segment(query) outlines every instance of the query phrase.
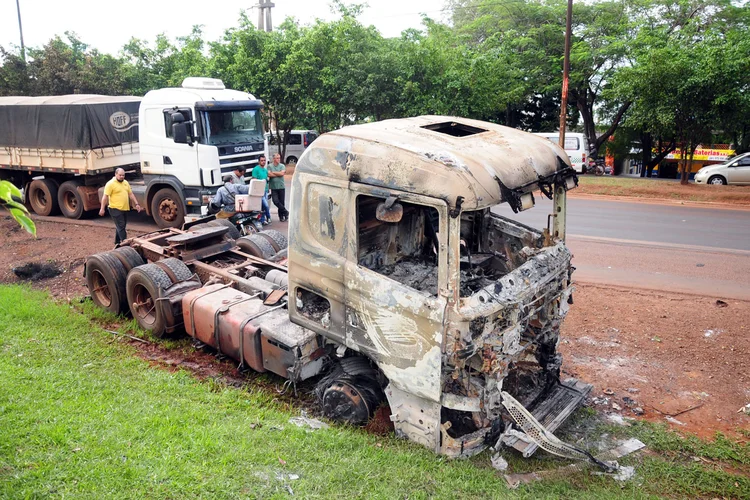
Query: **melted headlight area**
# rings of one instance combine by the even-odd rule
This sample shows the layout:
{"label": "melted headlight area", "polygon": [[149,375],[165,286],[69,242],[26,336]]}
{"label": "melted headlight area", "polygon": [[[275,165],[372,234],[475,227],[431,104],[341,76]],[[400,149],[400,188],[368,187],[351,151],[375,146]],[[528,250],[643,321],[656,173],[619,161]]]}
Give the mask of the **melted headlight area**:
{"label": "melted headlight area", "polygon": [[561,355],[557,353],[561,324],[567,312],[572,289],[570,285],[570,253],[562,242],[553,242],[541,232],[493,214],[488,210],[464,213],[461,222],[460,299],[458,316],[451,326],[444,349],[441,409],[442,452],[450,456],[470,456],[499,441],[526,450],[530,445],[514,433],[512,420],[502,404],[501,390],[509,393],[551,430],[578,405],[587,387],[576,387],[577,381],[560,382]]}

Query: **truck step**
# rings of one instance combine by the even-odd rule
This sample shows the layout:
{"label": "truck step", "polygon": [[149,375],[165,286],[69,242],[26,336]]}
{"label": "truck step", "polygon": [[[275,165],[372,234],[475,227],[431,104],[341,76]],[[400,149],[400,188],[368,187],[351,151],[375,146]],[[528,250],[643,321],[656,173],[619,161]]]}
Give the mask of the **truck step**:
{"label": "truck step", "polygon": [[[544,400],[533,408],[531,412],[535,419],[549,431],[553,432],[580,406],[591,391],[593,386],[575,379],[571,378],[553,388]],[[526,458],[530,456],[538,449],[538,445],[530,439],[519,436],[507,436],[504,440],[504,444],[517,450]]]}

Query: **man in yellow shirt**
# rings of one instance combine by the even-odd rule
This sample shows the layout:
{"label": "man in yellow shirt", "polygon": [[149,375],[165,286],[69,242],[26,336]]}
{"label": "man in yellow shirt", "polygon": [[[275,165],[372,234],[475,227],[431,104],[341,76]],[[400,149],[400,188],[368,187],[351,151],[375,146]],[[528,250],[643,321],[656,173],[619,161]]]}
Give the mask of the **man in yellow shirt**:
{"label": "man in yellow shirt", "polygon": [[142,210],[135,197],[129,184],[125,179],[125,171],[121,168],[117,168],[115,172],[115,177],[106,183],[99,213],[100,217],[105,215],[105,207],[109,207],[109,212],[115,224],[116,229],[115,246],[127,238],[126,232],[127,214],[130,209],[130,201],[138,212]]}

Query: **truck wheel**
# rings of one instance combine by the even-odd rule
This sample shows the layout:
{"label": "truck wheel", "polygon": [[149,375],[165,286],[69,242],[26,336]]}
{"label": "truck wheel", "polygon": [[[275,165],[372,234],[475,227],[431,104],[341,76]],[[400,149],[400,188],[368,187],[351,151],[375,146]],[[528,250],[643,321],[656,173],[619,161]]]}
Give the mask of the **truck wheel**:
{"label": "truck wheel", "polygon": [[[193,275],[193,274],[184,262],[176,258],[168,258],[159,261],[156,265],[162,268],[168,275],[172,284],[184,281],[190,279]],[[168,270],[163,268],[167,266]]]}
{"label": "truck wheel", "polygon": [[58,196],[58,184],[51,179],[45,179],[33,180],[29,187],[28,199],[34,212],[39,215],[46,216],[55,215],[59,213]]}
{"label": "truck wheel", "polygon": [[288,241],[287,236],[283,233],[277,230],[270,229],[268,230],[262,230],[259,234],[271,240],[273,246],[277,247],[277,252],[286,249],[288,246]]}
{"label": "truck wheel", "polygon": [[239,231],[235,225],[230,221],[226,219],[216,219],[207,223],[208,226],[218,227],[226,227],[230,230],[226,233],[230,238],[234,240],[238,239],[241,235]]}
{"label": "truck wheel", "polygon": [[57,199],[60,209],[63,215],[68,218],[75,219],[79,219],[85,214],[83,201],[76,187],[80,185],[73,181],[66,181],[59,186]]}
{"label": "truck wheel", "polygon": [[126,284],[127,298],[131,313],[141,328],[145,329],[160,338],[164,336],[166,329],[166,319],[161,308],[156,306],[159,295],[159,287],[166,290],[172,283],[166,272],[155,264],[146,264],[135,268],[128,275]]}
{"label": "truck wheel", "polygon": [[85,276],[88,289],[94,303],[98,306],[110,312],[117,314],[127,311],[126,291],[125,287],[126,283],[127,271],[120,260],[109,252],[92,255],[86,260],[85,269]]}
{"label": "truck wheel", "polygon": [[354,425],[365,425],[385,398],[378,380],[378,372],[370,366],[368,361],[360,357],[343,358],[317,385],[315,391],[323,411],[324,416],[334,421]]}
{"label": "truck wheel", "polygon": [[151,204],[151,214],[158,227],[162,228],[166,228],[170,227],[179,228],[184,224],[185,208],[179,195],[173,189],[167,188],[163,188],[158,191],[153,198]]}
{"label": "truck wheel", "polygon": [[235,241],[240,250],[253,256],[264,259],[269,259],[277,252],[268,240],[259,234],[252,234],[240,238]]}
{"label": "truck wheel", "polygon": [[134,248],[127,246],[116,248],[116,249],[110,252],[118,258],[125,268],[127,272],[136,267],[146,264],[145,260],[141,256]]}

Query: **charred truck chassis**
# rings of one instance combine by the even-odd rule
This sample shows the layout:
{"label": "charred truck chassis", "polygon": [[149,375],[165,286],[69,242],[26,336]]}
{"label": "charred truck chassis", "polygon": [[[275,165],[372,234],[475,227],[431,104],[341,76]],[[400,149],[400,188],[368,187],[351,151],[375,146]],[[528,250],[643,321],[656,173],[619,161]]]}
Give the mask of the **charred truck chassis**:
{"label": "charred truck chassis", "polygon": [[[565,153],[551,142],[515,130],[476,121],[444,117],[420,117],[351,127],[321,136],[299,160],[293,181],[288,259],[262,257],[255,246],[226,238],[226,228],[214,227],[192,231],[166,230],[126,241],[127,247],[89,258],[86,268],[87,281],[95,302],[118,313],[129,308],[141,325],[159,334],[183,328],[188,334],[257,371],[270,371],[295,382],[323,374],[316,391],[327,417],[351,423],[365,423],[379,404],[387,399],[396,433],[450,457],[472,456],[488,446],[509,445],[529,457],[538,445],[516,427],[504,405],[503,392],[511,395],[551,432],[577,408],[592,387],[574,379],[560,381],[561,356],[557,352],[561,324],[572,301],[570,254],[564,243],[565,192],[578,182]],[[515,211],[532,208],[535,188],[555,198],[554,227],[539,231],[495,214],[491,208],[507,201]],[[131,253],[153,263],[141,265]]]}

